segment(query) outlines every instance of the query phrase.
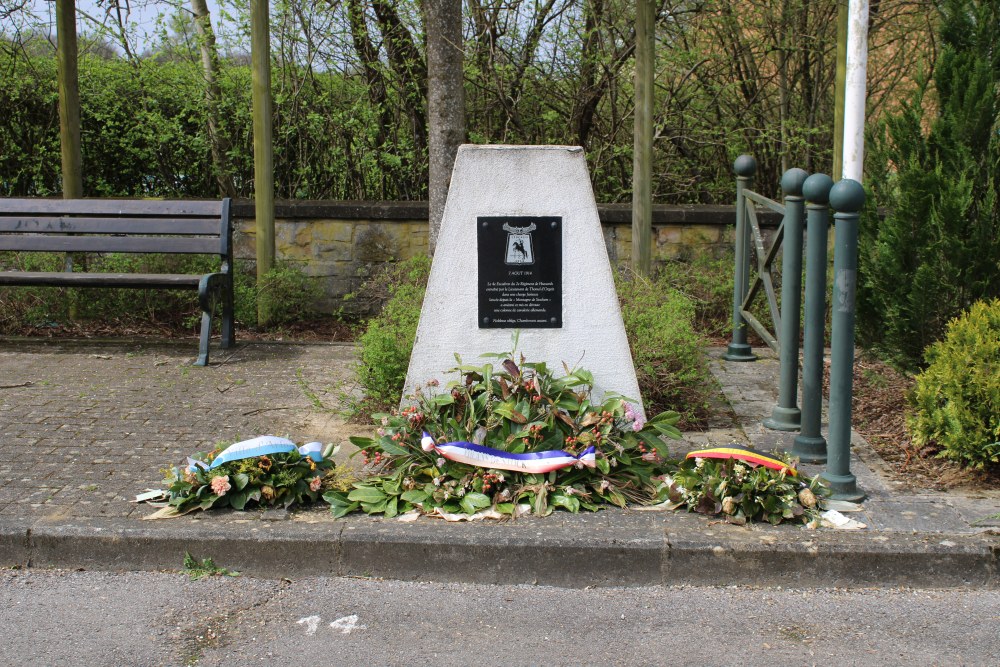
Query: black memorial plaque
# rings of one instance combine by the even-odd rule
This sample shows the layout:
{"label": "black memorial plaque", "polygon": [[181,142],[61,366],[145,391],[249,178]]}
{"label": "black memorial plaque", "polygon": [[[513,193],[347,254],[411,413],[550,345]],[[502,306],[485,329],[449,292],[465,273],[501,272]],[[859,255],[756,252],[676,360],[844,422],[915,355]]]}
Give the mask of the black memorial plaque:
{"label": "black memorial plaque", "polygon": [[562,221],[561,217],[502,216],[477,218],[478,242],[478,304],[479,328],[562,328]]}

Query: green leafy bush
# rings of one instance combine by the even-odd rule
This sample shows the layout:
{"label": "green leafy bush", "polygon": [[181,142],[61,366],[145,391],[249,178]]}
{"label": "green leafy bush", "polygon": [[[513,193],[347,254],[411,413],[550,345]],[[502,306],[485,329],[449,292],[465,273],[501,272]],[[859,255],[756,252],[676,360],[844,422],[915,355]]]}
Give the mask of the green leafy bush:
{"label": "green leafy bush", "polygon": [[731,253],[720,258],[714,258],[707,254],[699,254],[688,261],[670,260],[657,267],[659,282],[665,282],[690,299],[694,303],[695,313],[693,324],[700,333],[711,338],[725,338],[732,330],[732,310],[734,259]]}
{"label": "green leafy bush", "polygon": [[670,408],[679,411],[687,422],[695,422],[708,411],[708,399],[713,389],[712,381],[704,356],[705,339],[693,328],[697,310],[693,301],[672,286],[670,272],[661,272],[651,279],[628,273],[619,273],[617,284],[623,319],[640,387],[647,411],[654,413]]}
{"label": "green leafy bush", "polygon": [[[151,322],[194,329],[199,326],[201,313],[195,291],[185,290],[83,289],[47,287],[0,288],[0,333],[10,333],[26,327],[68,323],[72,312],[77,320],[101,321],[126,326]],[[293,264],[279,263],[267,274],[259,287],[248,263],[237,260],[235,270],[235,313],[237,321],[244,326],[257,326],[257,298],[259,294],[270,313],[270,324],[279,325],[306,318],[315,314],[314,305],[321,295],[320,285]],[[211,256],[112,254],[76,254],[73,270],[114,273],[166,273],[207,274],[218,270],[218,259]],[[3,253],[0,257],[0,270],[7,268],[20,271],[62,271],[66,257],[60,253]]]}
{"label": "green leafy bush", "polygon": [[258,326],[258,297],[261,301],[263,308],[267,313],[269,326],[276,326],[306,319],[316,315],[315,304],[322,295],[322,289],[317,280],[305,274],[297,265],[287,262],[278,262],[268,271],[259,283],[247,266],[238,266],[234,277],[235,305],[235,319],[245,326]]}
{"label": "green leafy bush", "polygon": [[400,400],[418,323],[426,284],[430,269],[430,259],[426,256],[417,256],[396,264],[390,265],[367,281],[355,298],[369,299],[375,303],[376,308],[381,304],[380,312],[368,321],[364,333],[358,338],[360,361],[356,368],[359,381],[364,391],[365,399],[354,408],[356,413],[368,410],[384,410],[397,405]]}
{"label": "green leafy bush", "polygon": [[912,398],[915,410],[908,423],[915,443],[919,445],[935,445],[941,447],[940,456],[958,461],[970,467],[979,468],[1000,463],[1000,300],[975,303],[966,313],[950,322],[944,339],[930,346],[926,355],[927,367],[917,378]]}

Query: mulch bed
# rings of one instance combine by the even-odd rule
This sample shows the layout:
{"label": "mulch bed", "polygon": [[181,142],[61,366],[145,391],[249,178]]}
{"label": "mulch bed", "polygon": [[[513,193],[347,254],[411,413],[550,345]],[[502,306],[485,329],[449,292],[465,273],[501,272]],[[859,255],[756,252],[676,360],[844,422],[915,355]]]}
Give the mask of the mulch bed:
{"label": "mulch bed", "polygon": [[854,374],[853,411],[854,428],[867,440],[889,467],[896,478],[911,487],[928,487],[940,490],[961,487],[977,489],[1000,488],[1000,471],[972,471],[964,469],[956,463],[936,457],[940,450],[931,446],[919,448],[912,442],[906,428],[906,415],[910,409],[907,397],[914,384],[913,377],[902,374],[882,361],[863,355],[855,361]]}

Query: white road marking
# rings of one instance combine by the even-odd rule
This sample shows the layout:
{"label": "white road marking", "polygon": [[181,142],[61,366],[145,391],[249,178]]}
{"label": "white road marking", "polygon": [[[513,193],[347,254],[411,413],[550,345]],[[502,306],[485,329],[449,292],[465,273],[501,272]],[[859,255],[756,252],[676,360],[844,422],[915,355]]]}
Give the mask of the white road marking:
{"label": "white road marking", "polygon": [[365,629],[366,625],[358,625],[359,617],[355,614],[340,618],[330,623],[331,628],[339,631],[343,634],[350,634],[352,631],[360,629]]}
{"label": "white road marking", "polygon": [[306,635],[310,636],[315,634],[322,619],[318,616],[311,616],[302,618],[297,621],[297,624],[306,624]]}

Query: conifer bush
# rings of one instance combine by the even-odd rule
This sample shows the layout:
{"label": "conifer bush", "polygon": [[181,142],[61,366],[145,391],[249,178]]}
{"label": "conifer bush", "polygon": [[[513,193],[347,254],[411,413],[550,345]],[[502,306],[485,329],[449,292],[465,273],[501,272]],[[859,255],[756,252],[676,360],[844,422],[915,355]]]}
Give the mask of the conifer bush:
{"label": "conifer bush", "polygon": [[928,366],[917,378],[912,399],[916,410],[908,421],[915,444],[937,446],[941,448],[940,456],[958,461],[967,467],[980,468],[1000,463],[1000,299],[987,302],[977,302],[966,313],[948,323],[946,337],[928,348],[926,359]]}
{"label": "conifer bush", "polygon": [[[1000,60],[995,46],[1000,38],[1000,0],[945,0],[940,6],[941,48],[930,81],[924,81],[913,99],[896,115],[880,123],[872,134],[868,173],[874,206],[869,207],[862,224],[858,313],[859,340],[904,369],[919,369],[926,346],[941,338],[948,321],[977,300],[1000,297],[1000,207],[996,196],[1000,185],[1000,137],[997,132],[1000,100],[995,92],[1000,84]],[[884,220],[879,220],[875,208],[885,211]]]}

